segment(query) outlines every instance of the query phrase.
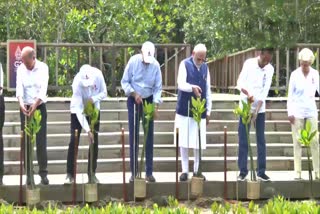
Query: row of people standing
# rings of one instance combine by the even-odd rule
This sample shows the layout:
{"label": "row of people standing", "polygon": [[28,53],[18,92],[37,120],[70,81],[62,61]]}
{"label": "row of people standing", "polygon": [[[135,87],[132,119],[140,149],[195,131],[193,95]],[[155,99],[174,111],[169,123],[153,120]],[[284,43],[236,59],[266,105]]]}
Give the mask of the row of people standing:
{"label": "row of people standing", "polygon": [[[181,181],[188,180],[188,149],[193,147],[195,157],[193,173],[198,171],[199,159],[197,149],[197,135],[194,121],[188,111],[188,103],[192,97],[206,98],[206,112],[202,115],[201,126],[201,135],[202,149],[206,148],[206,125],[208,125],[212,106],[210,86],[210,75],[208,67],[205,62],[207,49],[203,44],[197,44],[194,49],[191,56],[180,63],[178,75],[178,96],[175,123],[175,127],[179,127],[181,136],[179,140],[182,168]],[[135,178],[137,167],[137,162],[133,156],[137,157],[138,145],[134,148],[134,133],[139,133],[139,126],[134,127],[135,119],[140,120],[142,113],[142,102],[156,103],[155,119],[161,102],[162,78],[159,64],[154,57],[155,47],[151,42],[145,42],[142,46],[141,53],[131,57],[125,69],[121,83],[123,89],[128,97],[127,104],[128,109],[129,131],[131,181]],[[25,118],[33,114],[36,109],[40,109],[42,116],[41,129],[37,136],[37,154],[41,184],[49,184],[47,166],[47,155],[46,122],[47,118],[46,107],[47,91],[49,75],[48,65],[36,59],[34,50],[26,46],[22,51],[22,63],[17,72],[17,90],[16,95],[19,101],[21,113],[21,126],[23,130]],[[259,56],[246,60],[238,80],[237,88],[241,91],[241,100],[247,101],[252,99],[252,121],[256,129],[258,157],[257,172],[259,179],[266,181],[271,179],[265,174],[266,166],[266,146],[264,133],[265,127],[265,102],[272,80],[274,69],[270,63],[272,58],[272,49],[262,49]],[[311,50],[304,49],[299,53],[300,67],[292,73],[289,84],[288,103],[288,112],[289,120],[292,125],[296,174],[298,179],[301,178],[301,147],[297,140],[297,132],[302,126],[304,120],[311,120],[313,129],[317,130],[317,111],[314,98],[315,91],[319,91],[319,74],[311,66],[314,56]],[[70,106],[71,114],[71,136],[68,150],[66,183],[73,183],[73,169],[75,129],[79,130],[79,137],[82,127],[88,135],[89,142],[94,143],[93,174],[97,168],[98,147],[98,132],[92,133],[89,127],[87,118],[83,114],[84,105],[88,102],[92,102],[100,110],[100,103],[107,95],[107,91],[105,81],[100,70],[89,65],[83,65],[74,79],[72,86],[73,93]],[[239,151],[238,164],[240,171],[238,180],[244,180],[248,172],[247,167],[247,158],[248,154],[244,129],[240,119],[239,121]],[[156,182],[153,173],[153,120],[150,125],[146,148],[146,177],[149,182]],[[317,136],[312,145],[314,170],[317,178],[319,178],[319,145]],[[2,154],[0,162],[0,180],[2,184],[3,168],[3,156]],[[4,113],[4,99],[0,95],[0,111]],[[0,151],[3,155],[3,141],[1,132],[0,145]],[[4,116],[2,116],[0,126],[2,132]],[[95,130],[99,131],[100,120],[96,125]],[[136,107],[136,115],[134,115],[134,103]],[[184,136],[189,136],[187,140]]]}
{"label": "row of people standing", "polygon": [[[293,145],[295,179],[301,180],[301,159],[302,147],[299,141],[300,135],[299,130],[303,129],[307,121],[310,121],[312,132],[318,130],[318,114],[315,97],[317,92],[319,95],[319,72],[311,67],[314,61],[315,57],[312,51],[308,48],[304,48],[299,52],[298,57],[300,66],[291,73],[288,90],[287,109],[288,115],[288,119],[291,125]],[[240,92],[241,101],[252,102],[251,108],[252,116],[251,123],[255,126],[256,132],[257,154],[257,167],[256,171],[259,180],[266,181],[270,181],[270,177],[266,175],[266,151],[265,128],[265,114],[266,98],[271,85],[274,69],[270,63],[272,59],[273,49],[262,49],[258,57],[249,59],[245,61],[237,83],[237,88]],[[240,117],[238,132],[239,140],[238,165],[240,172],[237,180],[241,181],[245,180],[248,173],[247,163],[248,157],[248,149],[246,132],[245,127],[242,123]],[[319,179],[319,137],[318,132],[311,143],[313,170],[316,179]]]}

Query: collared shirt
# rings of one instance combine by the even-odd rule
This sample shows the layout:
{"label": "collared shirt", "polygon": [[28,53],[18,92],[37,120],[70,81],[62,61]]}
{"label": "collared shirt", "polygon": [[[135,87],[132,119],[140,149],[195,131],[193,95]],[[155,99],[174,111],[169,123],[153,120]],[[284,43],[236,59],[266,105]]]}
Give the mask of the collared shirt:
{"label": "collared shirt", "polygon": [[[245,61],[237,82],[237,89],[241,91],[242,87],[248,91],[249,95],[254,97],[254,101],[251,108],[252,112],[256,111],[258,101],[263,101],[262,105],[258,113],[265,112],[265,101],[269,91],[272,81],[272,77],[274,72],[274,68],[270,63],[265,66],[261,69],[258,63],[259,57],[251,58]],[[242,104],[241,100],[247,102],[247,95],[241,92],[240,95],[240,106],[242,109]]]}
{"label": "collared shirt", "polygon": [[[178,89],[185,92],[192,92],[192,87],[195,86],[187,82],[187,74],[186,67],[184,61],[182,61],[179,66],[178,76],[177,79]],[[207,79],[206,96],[207,106],[206,104],[207,115],[210,116],[211,111],[212,107],[211,88],[211,83],[209,70],[208,68]]]}
{"label": "collared shirt", "polygon": [[44,63],[36,59],[34,67],[32,70],[28,70],[24,64],[22,64],[18,67],[17,71],[16,84],[16,97],[22,97],[25,104],[27,105],[31,105],[35,103],[38,98],[41,99],[42,103],[46,103],[47,101],[47,92],[49,76],[49,71],[48,66]]}
{"label": "collared shirt", "polygon": [[136,92],[143,98],[149,97],[153,94],[153,103],[161,103],[162,83],[162,78],[160,69],[160,65],[156,59],[150,64],[145,64],[143,61],[142,54],[137,54],[132,56],[126,66],[121,82],[122,87],[126,95],[129,96],[132,92]]}
{"label": "collared shirt", "polygon": [[83,76],[82,72],[78,72],[74,78],[73,82],[72,87],[73,92],[70,105],[70,112],[76,114],[79,122],[85,131],[89,133],[90,129],[87,119],[83,113],[85,106],[90,98],[92,99],[94,103],[96,108],[100,109],[100,101],[104,99],[107,95],[107,89],[105,81],[101,71],[97,68],[91,67],[90,74],[89,78],[93,78],[92,84],[87,87],[83,86],[81,77]]}
{"label": "collared shirt", "polygon": [[319,93],[319,75],[318,71],[309,66],[310,70],[307,76],[304,75],[301,66],[291,73],[289,84],[287,106],[288,116],[294,116],[297,118],[309,118],[313,117],[317,118],[317,108],[315,100],[315,94],[317,90]]}

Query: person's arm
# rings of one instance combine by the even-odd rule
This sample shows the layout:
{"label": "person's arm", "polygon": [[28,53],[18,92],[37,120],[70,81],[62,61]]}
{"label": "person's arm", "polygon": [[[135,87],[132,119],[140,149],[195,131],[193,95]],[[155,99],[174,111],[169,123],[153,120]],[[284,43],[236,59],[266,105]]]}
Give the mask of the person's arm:
{"label": "person's arm", "polygon": [[248,61],[245,61],[243,65],[242,69],[238,78],[237,83],[236,89],[237,89],[241,92],[248,96],[250,96],[250,93],[247,88],[247,81],[246,81],[248,76],[249,70]]}
{"label": "person's arm", "polygon": [[155,83],[153,89],[153,101],[156,105],[157,106],[162,102],[161,98],[162,90],[162,77],[160,67],[157,63],[156,74]]}
{"label": "person's arm", "polygon": [[196,97],[200,97],[202,92],[200,87],[196,85],[193,85],[187,82],[187,74],[186,67],[184,61],[182,61],[179,66],[177,81],[178,89],[185,92],[194,92],[194,93]]}
{"label": "person's arm", "polygon": [[30,107],[29,114],[32,115],[37,108],[41,103],[42,101],[46,100],[47,92],[49,77],[49,70],[47,65],[45,64],[42,65],[40,69],[41,74],[39,75],[40,81],[39,79],[40,84],[40,88],[36,98],[35,97],[35,101]]}
{"label": "person's arm", "polygon": [[209,68],[208,69],[207,77],[206,92],[207,108],[206,107],[207,111],[207,116],[210,116],[212,108],[212,103],[211,88],[211,79],[210,75]]}
{"label": "person's arm", "polygon": [[87,134],[90,130],[90,128],[87,120],[83,112],[84,111],[85,103],[83,103],[82,94],[82,90],[86,90],[84,89],[82,89],[75,80],[77,79],[75,77],[72,87],[73,91],[72,100],[72,108],[73,108],[79,122],[81,126],[85,131]]}
{"label": "person's arm", "polygon": [[293,103],[294,97],[295,81],[294,73],[292,73],[289,80],[288,92],[287,103],[287,108],[288,118],[291,124],[294,124],[294,119],[295,121],[294,114],[294,101]]}
{"label": "person's arm", "polygon": [[125,68],[122,79],[121,80],[121,85],[127,97],[128,96],[132,95],[133,92],[134,94],[134,90],[132,86],[131,85],[132,78],[133,72],[132,70],[133,68],[132,64],[134,63],[131,57]]}
{"label": "person's arm", "polygon": [[107,89],[105,81],[101,71],[97,69],[99,73],[98,72],[98,77],[100,92],[98,94],[91,97],[92,102],[95,103],[98,101],[100,102],[102,100],[107,97]]}
{"label": "person's arm", "polygon": [[206,123],[208,126],[209,122],[211,113],[212,105],[211,87],[211,82],[209,69],[208,67],[207,76],[206,93],[206,102],[207,100],[206,105],[207,103],[206,108]]}
{"label": "person's arm", "polygon": [[24,98],[23,81],[22,73],[23,71],[21,65],[20,65],[17,70],[16,75],[16,96],[18,100],[20,108],[23,113],[23,114],[28,116],[28,112],[24,103],[23,96]]}
{"label": "person's arm", "polygon": [[188,83],[187,84],[186,78],[187,80],[187,73],[184,61],[182,61],[179,66],[178,73],[177,81],[178,89],[185,92],[192,92],[192,85]]}

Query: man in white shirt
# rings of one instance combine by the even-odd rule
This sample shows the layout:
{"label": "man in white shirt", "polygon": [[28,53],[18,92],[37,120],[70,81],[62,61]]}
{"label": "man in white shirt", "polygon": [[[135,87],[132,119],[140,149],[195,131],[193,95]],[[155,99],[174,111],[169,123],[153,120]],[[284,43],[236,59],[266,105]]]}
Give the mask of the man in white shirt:
{"label": "man in white shirt", "polygon": [[[45,185],[49,185],[49,181],[47,177],[48,172],[47,169],[47,113],[46,109],[47,95],[47,91],[49,76],[49,71],[48,66],[44,63],[36,59],[34,49],[28,46],[22,49],[22,64],[18,67],[17,71],[16,88],[16,96],[18,99],[20,107],[21,129],[24,130],[25,120],[26,117],[30,117],[36,109],[40,110],[42,117],[41,123],[41,127],[40,131],[36,134],[36,140],[37,156],[39,168],[39,174],[41,178],[41,183]],[[28,142],[26,148],[28,152],[31,148]],[[30,184],[30,179],[29,181],[27,177],[27,184]],[[27,170],[27,174],[28,172],[31,170]]]}
{"label": "man in white shirt", "polygon": [[[319,94],[319,72],[311,67],[313,63],[315,58],[313,52],[307,48],[303,48],[299,53],[298,58],[300,61],[300,67],[291,73],[289,84],[288,95],[287,108],[288,114],[288,118],[291,124],[292,130],[292,135],[294,150],[294,168],[296,175],[295,179],[301,179],[301,145],[298,139],[300,135],[299,130],[303,129],[305,125],[306,121],[310,121],[311,125],[312,132],[318,129],[318,116],[316,103],[314,98],[317,90]],[[315,178],[319,180],[319,143],[318,134],[316,134],[311,144],[311,148],[313,168],[315,174]]]}
{"label": "man in white shirt", "polygon": [[[69,184],[74,182],[74,160],[75,156],[74,152],[75,142],[75,130],[78,129],[78,139],[80,139],[80,134],[83,127],[88,136],[89,143],[94,143],[93,160],[92,167],[93,165],[94,181],[95,183],[99,183],[99,180],[96,178],[95,173],[97,167],[98,149],[98,135],[100,124],[100,111],[99,114],[98,121],[94,128],[94,133],[90,129],[89,125],[88,120],[84,114],[84,109],[87,103],[90,102],[94,104],[96,108],[100,110],[100,103],[107,95],[107,89],[105,81],[102,72],[98,69],[87,64],[81,66],[79,71],[74,78],[72,86],[73,94],[71,100],[70,106],[71,116],[71,135],[68,152],[67,163],[67,174],[65,184]],[[90,168],[89,168],[91,159],[90,158],[90,152],[88,152],[88,175],[90,178]]]}
{"label": "man in white shirt", "polygon": [[3,185],[4,166],[4,160],[3,143],[3,127],[5,119],[5,108],[4,97],[2,93],[3,91],[3,74],[2,65],[0,62],[0,185]]}
{"label": "man in white shirt", "polygon": [[[199,164],[199,139],[197,122],[193,119],[191,110],[192,106],[191,101],[191,97],[197,98],[206,99],[206,110],[202,115],[200,125],[201,145],[201,149],[206,149],[206,125],[208,125],[212,106],[211,91],[210,75],[208,67],[205,62],[207,49],[204,44],[197,44],[194,48],[192,56],[185,59],[180,63],[178,74],[178,96],[175,121],[175,128],[179,128],[179,144],[181,157],[182,173],[180,176],[180,181],[188,181],[189,165],[189,156],[188,158],[189,148],[193,148],[194,152],[194,170],[193,168],[194,175],[198,172]],[[188,102],[190,107],[188,110]],[[200,175],[205,179],[204,175]]]}
{"label": "man in white shirt", "polygon": [[[274,72],[274,68],[270,63],[272,59],[272,54],[273,50],[268,48],[269,49],[262,49],[258,57],[248,59],[245,61],[237,82],[237,89],[241,91],[240,96],[241,97],[240,104],[240,108],[242,105],[242,101],[249,102],[248,101],[253,101],[251,106],[252,118],[251,122],[253,123],[256,129],[257,157],[257,175],[259,180],[268,181],[271,179],[265,174],[266,166],[266,156],[265,133],[264,135],[265,127],[265,101],[269,91],[272,81],[272,77]],[[247,165],[248,153],[248,146],[245,125],[242,124],[241,117],[239,121],[238,135],[239,139],[238,165],[240,172],[238,179],[240,181],[244,181],[248,173]]]}

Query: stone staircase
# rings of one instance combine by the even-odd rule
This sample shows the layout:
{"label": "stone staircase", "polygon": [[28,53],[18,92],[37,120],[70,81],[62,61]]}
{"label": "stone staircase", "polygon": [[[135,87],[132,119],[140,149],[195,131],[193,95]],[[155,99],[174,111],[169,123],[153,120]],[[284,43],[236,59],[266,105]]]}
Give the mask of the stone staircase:
{"label": "stone staircase", "polygon": [[[213,107],[210,124],[207,128],[207,141],[208,147],[203,154],[203,171],[212,172],[220,172],[224,170],[224,127],[227,126],[227,157],[228,171],[237,171],[237,155],[238,145],[237,134],[238,120],[233,113],[234,106],[238,103],[238,97],[230,95],[213,95]],[[98,172],[122,172],[121,146],[121,127],[125,128],[125,137],[126,171],[129,171],[128,121],[127,121],[126,98],[112,98],[103,102],[101,106],[101,121],[99,139],[99,149]],[[285,98],[274,98],[268,100],[266,116],[267,170],[280,171],[293,170],[293,150],[290,125],[287,119],[286,106],[286,102]],[[50,98],[47,104],[48,120],[47,141],[48,155],[48,168],[49,174],[64,174],[66,169],[67,148],[69,143],[70,129],[69,98]],[[154,154],[154,172],[175,172],[175,146],[173,142],[174,138],[173,134],[176,100],[175,98],[164,98],[163,103],[160,108],[159,119],[155,121]],[[19,173],[20,134],[20,122],[18,104],[15,98],[6,98],[6,116],[4,132],[5,175],[15,175]],[[87,155],[88,147],[87,138],[83,133],[79,145],[78,165],[82,166],[87,164]],[[254,129],[251,129],[251,138],[254,148],[254,153],[256,156],[256,151]],[[306,160],[304,156],[303,161],[303,168],[307,169]],[[85,172],[86,167],[78,167],[79,172]],[[190,170],[193,163],[191,158],[190,165]],[[144,139],[140,137],[141,142]]]}

